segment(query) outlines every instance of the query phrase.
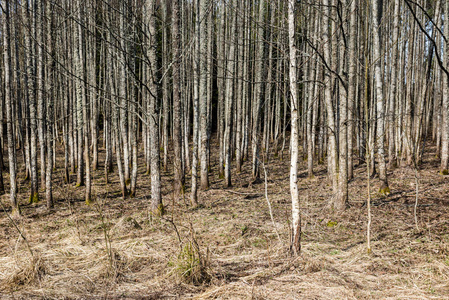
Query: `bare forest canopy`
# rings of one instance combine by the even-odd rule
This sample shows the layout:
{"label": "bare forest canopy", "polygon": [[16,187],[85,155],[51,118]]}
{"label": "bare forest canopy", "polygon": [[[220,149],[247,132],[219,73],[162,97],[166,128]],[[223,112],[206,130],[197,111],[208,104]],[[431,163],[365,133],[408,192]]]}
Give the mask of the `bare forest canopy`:
{"label": "bare forest canopy", "polygon": [[[24,193],[31,204],[45,199],[47,208],[52,209],[58,199],[53,199],[54,181],[75,185],[84,192],[87,204],[96,200],[92,193],[93,172],[102,172],[107,184],[113,174],[118,174],[119,182],[115,187],[124,199],[138,196],[137,176],[145,177],[151,188],[149,211],[153,217],[165,214],[161,193],[161,172],[171,172],[170,188],[175,196],[185,195],[194,207],[202,204],[197,191],[210,188],[209,178],[213,165],[228,188],[232,185],[234,174],[241,172],[244,164],[250,165],[252,182],[262,181],[265,162],[290,158],[290,189],[292,200],[292,251],[299,254],[300,226],[297,165],[300,158],[307,161],[307,174],[311,179],[320,163],[326,165],[332,189],[328,205],[341,212],[349,206],[348,182],[354,178],[354,165],[366,164],[368,175],[379,174],[379,192],[388,196],[390,188],[387,172],[400,165],[409,165],[418,171],[427,146],[435,144],[440,162],[438,170],[443,176],[448,174],[449,27],[447,23],[449,1],[437,0],[347,0],[296,1],[292,0],[225,1],[101,0],[1,0],[0,126],[0,192],[9,194],[11,208],[3,207],[10,215],[20,215],[20,206],[26,204]],[[218,150],[217,159],[211,160],[212,152]],[[147,171],[138,172],[140,166]]]}

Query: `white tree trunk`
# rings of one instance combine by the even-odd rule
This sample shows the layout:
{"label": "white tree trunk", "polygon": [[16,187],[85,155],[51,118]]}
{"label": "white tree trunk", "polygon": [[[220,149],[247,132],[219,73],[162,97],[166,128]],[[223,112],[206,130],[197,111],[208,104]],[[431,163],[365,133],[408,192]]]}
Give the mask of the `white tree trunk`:
{"label": "white tree trunk", "polygon": [[299,195],[297,181],[297,166],[299,142],[298,135],[298,109],[297,104],[296,71],[296,57],[295,24],[295,18],[294,14],[295,8],[295,0],[289,0],[288,7],[288,22],[289,44],[289,71],[290,89],[291,125],[291,154],[290,177],[290,190],[292,201],[292,250],[295,255],[299,255],[300,249],[301,228],[301,224],[299,202]]}

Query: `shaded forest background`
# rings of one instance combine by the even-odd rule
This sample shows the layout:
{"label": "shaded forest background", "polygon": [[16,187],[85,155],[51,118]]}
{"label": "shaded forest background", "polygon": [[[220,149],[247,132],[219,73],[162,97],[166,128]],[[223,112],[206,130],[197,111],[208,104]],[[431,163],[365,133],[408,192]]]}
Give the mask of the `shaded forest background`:
{"label": "shaded forest background", "polygon": [[[146,239],[159,229],[154,238],[168,250],[166,261],[147,257],[141,263],[163,272],[179,275],[180,281],[195,286],[212,282],[209,291],[257,273],[257,284],[264,285],[264,280],[299,269],[304,276],[327,269],[343,267],[324,255],[336,255],[328,244],[317,252],[311,250],[326,230],[336,230],[329,242],[346,244],[337,251],[371,251],[371,225],[376,246],[385,238],[378,231],[393,232],[372,220],[371,211],[397,217],[405,233],[399,241],[428,239],[439,269],[422,295],[444,295],[447,246],[446,207],[446,192],[449,157],[449,133],[448,28],[445,24],[449,3],[441,0],[366,1],[362,0],[283,1],[209,0],[184,1],[134,0],[119,1],[1,0],[0,129],[0,185],[5,241],[18,233],[29,261],[5,267],[5,287],[43,281],[45,272],[51,274],[48,253],[39,247],[50,241],[32,243],[37,234],[31,225],[71,220],[79,253],[99,253],[82,248],[101,237],[105,270],[96,269],[98,278],[114,278],[115,285],[124,282],[134,258],[123,244],[116,244],[122,228],[143,230],[131,238]],[[261,267],[279,267],[277,275],[262,273],[251,263],[239,270],[209,257],[214,242],[217,248],[232,245],[231,256],[250,247],[259,260],[270,252],[278,261]],[[220,213],[222,224],[205,216],[225,197],[239,202]],[[369,289],[352,295],[348,290],[363,290],[361,282],[346,280],[342,297],[366,297],[374,288],[368,283]],[[221,241],[221,233],[204,236],[199,232],[212,225],[226,233],[231,225],[233,241]],[[190,293],[207,293],[207,288],[182,287],[177,296],[186,296]],[[405,246],[387,244],[382,251],[402,251]],[[14,251],[6,241],[2,253],[6,260]],[[96,230],[79,224],[81,218],[90,219]],[[299,259],[301,238],[306,239],[305,252]],[[401,266],[412,273],[413,263],[407,262]],[[78,295],[87,295],[90,291],[84,284]],[[162,288],[154,297],[170,297]],[[380,264],[375,256],[367,256],[370,262]],[[169,230],[169,242],[160,235]],[[254,207],[261,215],[248,215]],[[59,225],[46,233],[57,234]],[[111,282],[98,283],[105,290]],[[406,208],[404,215],[395,205]],[[81,197],[89,206],[80,206]],[[402,295],[395,288],[391,295]],[[391,276],[393,267],[384,272]],[[127,267],[117,265],[121,259]]]}

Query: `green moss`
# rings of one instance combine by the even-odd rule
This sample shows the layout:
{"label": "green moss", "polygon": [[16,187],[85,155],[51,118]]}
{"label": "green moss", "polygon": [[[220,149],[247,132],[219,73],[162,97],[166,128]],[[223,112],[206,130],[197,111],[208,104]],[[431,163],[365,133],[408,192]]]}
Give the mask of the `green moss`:
{"label": "green moss", "polygon": [[183,196],[186,192],[186,188],[185,184],[182,184],[181,187],[181,191],[180,191]]}
{"label": "green moss", "polygon": [[83,185],[80,183],[78,183],[74,186],[77,187],[81,187]]}
{"label": "green moss", "polygon": [[337,225],[338,223],[335,221],[328,221],[326,225],[327,227],[331,228]]}
{"label": "green moss", "polygon": [[94,201],[90,198],[86,198],[85,202],[87,206],[88,205],[91,205],[93,202]]}
{"label": "green moss", "polygon": [[163,204],[162,203],[158,205],[157,208],[151,211],[150,210],[150,214],[151,216],[160,217],[164,215],[165,211]]}
{"label": "green moss", "polygon": [[18,207],[14,207],[11,212],[11,215],[14,216],[19,216],[21,215],[21,211],[20,206],[16,206]]}
{"label": "green moss", "polygon": [[390,193],[390,188],[387,186],[383,186],[379,189],[379,193],[382,195],[388,196]]}
{"label": "green moss", "polygon": [[29,202],[30,204],[33,203],[38,203],[39,201],[39,194],[37,192],[33,193],[31,196],[30,194],[30,198]]}
{"label": "green moss", "polygon": [[441,175],[449,175],[449,171],[446,169],[442,170],[440,172]]}

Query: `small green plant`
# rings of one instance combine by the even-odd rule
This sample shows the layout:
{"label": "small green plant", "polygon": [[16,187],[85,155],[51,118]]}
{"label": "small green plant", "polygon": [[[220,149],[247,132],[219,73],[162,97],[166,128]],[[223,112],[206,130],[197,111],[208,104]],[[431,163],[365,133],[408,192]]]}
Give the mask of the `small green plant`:
{"label": "small green plant", "polygon": [[341,252],[338,250],[332,250],[330,253],[330,255],[337,255]]}
{"label": "small green plant", "polygon": [[387,186],[386,185],[382,186],[379,190],[379,193],[382,195],[388,196],[390,193],[390,188]]}
{"label": "small green plant", "polygon": [[243,236],[248,230],[249,229],[247,225],[243,225],[241,228],[241,235]]}
{"label": "small green plant", "polygon": [[326,225],[326,226],[330,228],[335,227],[338,223],[335,221],[328,221]]}
{"label": "small green plant", "polygon": [[175,262],[171,262],[168,264],[174,266],[174,270],[177,276],[183,281],[187,283],[194,284],[200,284],[204,282],[209,280],[209,276],[206,271],[207,258],[204,260],[197,248],[192,242],[187,242],[184,246],[180,252]]}

